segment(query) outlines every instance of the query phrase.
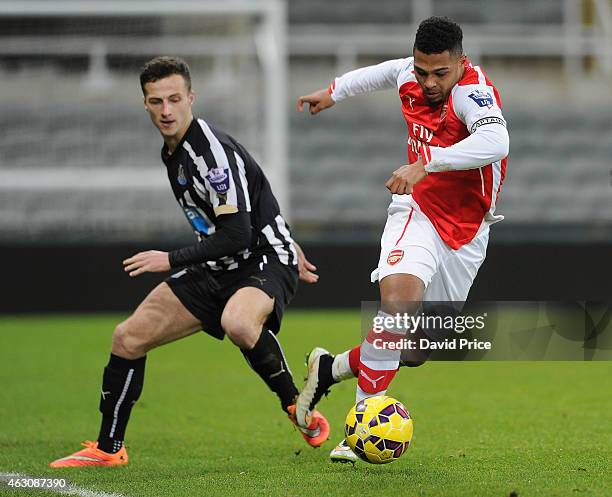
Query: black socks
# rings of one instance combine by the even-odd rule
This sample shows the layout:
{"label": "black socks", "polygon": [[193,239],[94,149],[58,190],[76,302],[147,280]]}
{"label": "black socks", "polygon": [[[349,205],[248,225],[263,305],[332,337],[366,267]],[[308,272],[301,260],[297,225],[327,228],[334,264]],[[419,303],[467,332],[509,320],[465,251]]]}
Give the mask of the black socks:
{"label": "black socks", "polygon": [[98,449],[108,453],[117,453],[123,445],[124,435],[132,408],[142,392],[146,357],[132,360],[122,358],[111,353],[108,364],[104,370],[102,388],[99,409],[103,416],[98,441]]}
{"label": "black socks", "polygon": [[272,391],[276,393],[280,400],[283,410],[286,411],[288,406],[295,403],[298,391],[293,381],[292,375],[284,356],[281,346],[272,332],[264,328],[259,338],[253,349],[247,350],[241,349],[242,352],[250,366],[263,380]]}
{"label": "black socks", "polygon": [[[132,360],[122,358],[111,353],[109,361],[104,370],[99,409],[102,414],[102,419],[98,441],[98,449],[108,453],[117,453],[122,447],[126,429],[132,408],[142,393],[146,356]],[[283,410],[287,411],[287,407],[295,402],[298,392],[280,345],[273,333],[268,330],[263,330],[253,349],[247,350],[241,350],[250,366],[279,397]]]}

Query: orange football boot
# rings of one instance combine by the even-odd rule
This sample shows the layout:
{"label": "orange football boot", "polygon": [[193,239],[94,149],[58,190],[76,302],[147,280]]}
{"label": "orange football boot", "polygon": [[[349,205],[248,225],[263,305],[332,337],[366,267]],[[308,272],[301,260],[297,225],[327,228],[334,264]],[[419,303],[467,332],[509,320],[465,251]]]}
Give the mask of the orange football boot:
{"label": "orange football boot", "polygon": [[325,417],[318,411],[313,411],[310,424],[306,427],[298,425],[295,414],[296,408],[295,404],[294,404],[287,407],[289,418],[294,425],[301,433],[306,442],[311,446],[315,448],[319,447],[329,438],[330,428],[329,424]]}
{"label": "orange football boot", "polygon": [[86,441],[81,444],[86,448],[66,457],[53,461],[48,465],[52,468],[76,467],[93,466],[110,466],[123,465],[128,463],[128,455],[124,446],[116,453],[107,453],[97,448],[99,442]]}

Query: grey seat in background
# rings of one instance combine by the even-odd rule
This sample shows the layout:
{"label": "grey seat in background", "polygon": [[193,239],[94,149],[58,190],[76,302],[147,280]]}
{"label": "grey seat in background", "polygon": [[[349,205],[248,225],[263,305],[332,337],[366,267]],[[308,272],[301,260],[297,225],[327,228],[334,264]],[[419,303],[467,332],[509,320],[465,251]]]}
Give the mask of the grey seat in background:
{"label": "grey seat in background", "polygon": [[[390,196],[384,185],[392,171],[406,162],[406,128],[400,113],[356,100],[353,105],[340,106],[333,112],[323,113],[315,118],[294,112],[290,116],[289,168],[293,225],[297,227],[311,225],[335,227],[361,225],[382,226]],[[612,211],[609,159],[612,155],[612,123],[608,109],[554,107],[543,109],[522,109],[512,105],[506,113],[511,137],[511,147],[507,177],[499,202],[499,210],[512,223],[551,223],[612,222]],[[138,106],[104,110],[122,117],[110,127],[108,117],[89,110],[50,108],[41,113],[40,109],[22,108],[13,126],[11,111],[0,116],[5,132],[0,138],[0,156],[4,167],[35,171],[41,168],[74,171],[79,174],[104,168],[116,175],[124,171],[140,171],[148,175],[163,175],[164,169],[159,160],[160,138]],[[45,198],[50,202],[44,213],[52,222],[107,212],[108,225],[122,222],[121,212],[130,212],[130,223],[146,225],[151,213],[155,212],[161,226],[172,227],[176,213],[165,215],[171,199],[158,191],[145,202],[146,195],[139,191],[133,198],[110,191],[60,194],[56,184],[53,194],[36,193],[31,203],[23,194],[5,195],[0,206],[4,219],[21,219],[22,213],[36,207],[38,213]],[[205,106],[206,118],[233,134],[251,150],[257,151],[252,136],[235,129],[237,120],[225,111],[223,105],[210,102]],[[81,206],[87,197],[99,203],[99,209],[84,210]]]}
{"label": "grey seat in background", "polygon": [[[295,25],[311,23],[315,24],[404,23],[418,22],[422,19],[415,19],[412,10],[412,2],[404,0],[352,0],[348,2],[317,0],[289,0],[288,5],[290,23]],[[514,0],[510,2],[506,0],[463,0],[459,3],[455,0],[433,0],[433,14],[448,16],[461,23],[499,23],[501,19],[505,23],[552,23],[559,24],[563,21],[561,1],[556,0]]]}

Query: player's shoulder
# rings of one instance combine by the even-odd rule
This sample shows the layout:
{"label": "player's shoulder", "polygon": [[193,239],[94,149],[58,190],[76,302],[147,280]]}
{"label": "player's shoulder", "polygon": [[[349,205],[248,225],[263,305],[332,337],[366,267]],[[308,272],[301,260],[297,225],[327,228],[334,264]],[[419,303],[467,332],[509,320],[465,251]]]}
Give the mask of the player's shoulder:
{"label": "player's shoulder", "polygon": [[467,62],[463,77],[452,90],[453,103],[455,107],[463,105],[473,106],[477,108],[481,108],[485,107],[490,108],[498,106],[501,107],[497,90],[495,86],[487,76],[483,69],[479,66],[474,66]]}
{"label": "player's shoulder", "polygon": [[220,145],[227,157],[230,164],[237,162],[244,164],[247,169],[256,164],[246,147],[230,134],[227,132],[208,122],[203,121],[202,127],[207,130],[208,133],[212,134],[218,145]]}
{"label": "player's shoulder", "polygon": [[413,56],[409,56],[404,58],[396,59],[396,63],[397,63],[399,68],[403,70],[413,70],[414,68],[414,58]]}
{"label": "player's shoulder", "polygon": [[208,148],[217,147],[220,145],[226,148],[236,149],[236,141],[226,132],[222,130],[215,125],[201,118],[193,118],[196,122],[197,126],[195,126],[197,135],[201,138],[200,142]]}
{"label": "player's shoulder", "polygon": [[485,72],[482,67],[478,65],[474,66],[468,62],[465,67],[464,73],[462,77],[454,88],[456,92],[469,94],[468,93],[475,88],[487,88],[490,90],[496,90],[494,85]]}
{"label": "player's shoulder", "polygon": [[402,68],[401,72],[405,74],[415,75],[414,74],[414,57],[411,56],[406,58],[402,59]]}
{"label": "player's shoulder", "polygon": [[396,60],[398,77],[397,78],[397,84],[399,88],[406,83],[411,82],[416,82],[416,79],[414,75],[414,57],[410,56],[405,58]]}
{"label": "player's shoulder", "polygon": [[399,74],[406,73],[413,74],[414,68],[414,57],[410,56],[405,58],[397,59],[396,63],[398,64]]}
{"label": "player's shoulder", "polygon": [[225,139],[225,133],[221,130],[211,123],[202,118],[195,118],[199,132],[205,136],[208,140],[215,139],[220,141],[220,139]]}

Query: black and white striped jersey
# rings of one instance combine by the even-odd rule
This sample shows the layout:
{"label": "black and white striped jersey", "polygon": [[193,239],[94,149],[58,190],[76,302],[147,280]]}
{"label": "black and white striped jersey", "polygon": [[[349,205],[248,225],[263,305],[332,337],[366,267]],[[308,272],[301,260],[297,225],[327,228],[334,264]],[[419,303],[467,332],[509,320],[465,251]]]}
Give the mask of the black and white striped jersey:
{"label": "black and white striped jersey", "polygon": [[246,149],[229,135],[211,126],[202,119],[193,119],[185,135],[174,152],[169,156],[167,146],[162,147],[162,159],[166,166],[171,186],[177,200],[198,239],[201,240],[215,233],[217,216],[241,212],[250,212],[252,239],[250,248],[204,263],[213,270],[235,270],[254,258],[275,257],[283,264],[297,266],[297,255],[288,226],[281,215],[278,203],[262,170]]}

